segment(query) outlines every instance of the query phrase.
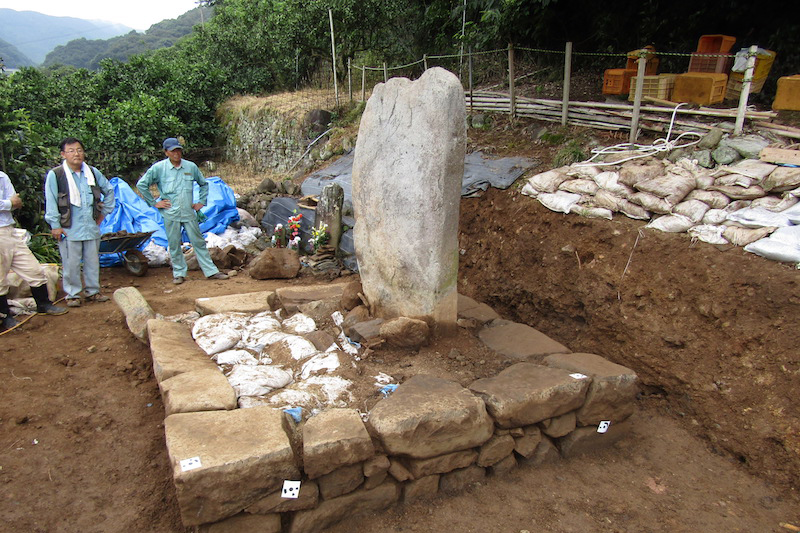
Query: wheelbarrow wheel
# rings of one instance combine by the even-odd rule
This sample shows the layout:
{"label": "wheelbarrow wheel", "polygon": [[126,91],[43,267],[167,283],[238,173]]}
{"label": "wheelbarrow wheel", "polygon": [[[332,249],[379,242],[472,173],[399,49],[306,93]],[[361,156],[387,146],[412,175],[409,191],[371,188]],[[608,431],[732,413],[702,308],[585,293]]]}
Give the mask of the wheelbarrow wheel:
{"label": "wheelbarrow wheel", "polygon": [[148,270],[148,259],[140,250],[129,250],[124,254],[125,264],[125,268],[132,274],[139,277],[144,276]]}

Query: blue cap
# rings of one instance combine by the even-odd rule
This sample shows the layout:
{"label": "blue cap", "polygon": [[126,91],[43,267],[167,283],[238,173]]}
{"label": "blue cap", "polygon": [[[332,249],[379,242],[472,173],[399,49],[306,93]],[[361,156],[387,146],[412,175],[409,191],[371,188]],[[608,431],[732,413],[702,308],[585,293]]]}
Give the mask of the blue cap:
{"label": "blue cap", "polygon": [[175,149],[183,149],[177,138],[166,138],[163,143],[163,149],[166,151],[171,151]]}

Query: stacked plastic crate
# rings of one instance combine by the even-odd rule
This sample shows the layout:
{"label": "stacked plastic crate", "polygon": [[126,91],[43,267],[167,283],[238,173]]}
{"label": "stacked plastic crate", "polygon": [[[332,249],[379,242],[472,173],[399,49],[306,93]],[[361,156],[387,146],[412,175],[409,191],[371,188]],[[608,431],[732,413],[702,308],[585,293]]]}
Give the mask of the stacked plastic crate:
{"label": "stacked plastic crate", "polygon": [[607,95],[623,95],[630,94],[631,80],[634,79],[638,71],[637,61],[644,50],[646,63],[645,70],[645,75],[655,75],[658,69],[659,60],[655,52],[655,48],[651,46],[647,46],[642,49],[628,52],[627,56],[626,67],[622,69],[607,69],[604,73],[602,94]]}
{"label": "stacked plastic crate", "polygon": [[[776,52],[773,51],[760,49],[755,58],[755,64],[750,87],[750,93],[759,93],[763,88],[765,82],[776,56]],[[726,100],[738,100],[742,89],[745,71],[738,72],[732,71],[728,79],[725,97]],[[747,53],[748,49],[743,49],[738,54]]]}
{"label": "stacked plastic crate", "polygon": [[736,40],[735,37],[723,35],[704,35],[699,39],[697,51],[691,55],[688,73],[677,75],[673,90],[672,101],[694,103],[701,105],[720,103],[724,100],[729,71],[732,64],[732,57],[729,53]]}

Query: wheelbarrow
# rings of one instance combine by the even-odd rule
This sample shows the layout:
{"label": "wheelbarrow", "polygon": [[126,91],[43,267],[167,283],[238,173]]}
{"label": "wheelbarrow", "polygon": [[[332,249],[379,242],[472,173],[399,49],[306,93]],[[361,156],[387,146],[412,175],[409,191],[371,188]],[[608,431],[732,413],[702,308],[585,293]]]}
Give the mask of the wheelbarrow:
{"label": "wheelbarrow", "polygon": [[122,260],[126,269],[132,274],[140,277],[146,275],[148,268],[148,258],[138,248],[151,237],[154,232],[129,233],[123,231],[119,232],[102,235],[98,253],[102,255],[109,254],[115,254]]}

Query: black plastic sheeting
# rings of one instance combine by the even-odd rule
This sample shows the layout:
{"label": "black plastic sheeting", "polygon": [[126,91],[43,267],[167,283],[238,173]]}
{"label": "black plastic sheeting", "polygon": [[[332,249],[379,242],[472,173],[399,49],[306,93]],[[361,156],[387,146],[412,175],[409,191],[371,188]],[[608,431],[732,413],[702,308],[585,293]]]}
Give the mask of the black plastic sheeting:
{"label": "black plastic sheeting", "polygon": [[[527,170],[537,164],[535,160],[523,157],[508,157],[493,159],[487,157],[479,151],[465,155],[464,173],[461,193],[462,197],[478,197],[491,186],[500,189],[505,189],[512,185]],[[307,196],[319,196],[323,187],[331,183],[338,183],[344,191],[345,201],[352,201],[352,169],[354,157],[354,151],[341,157],[330,165],[311,174],[306,178],[301,187],[302,195]]]}

